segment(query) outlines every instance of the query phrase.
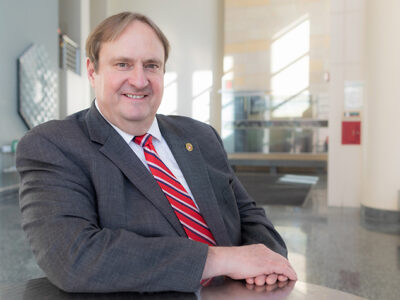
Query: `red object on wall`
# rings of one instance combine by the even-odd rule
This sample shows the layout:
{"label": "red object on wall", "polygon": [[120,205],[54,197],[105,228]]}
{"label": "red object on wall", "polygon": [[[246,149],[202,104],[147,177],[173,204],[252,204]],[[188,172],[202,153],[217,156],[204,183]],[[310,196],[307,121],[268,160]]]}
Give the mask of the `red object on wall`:
{"label": "red object on wall", "polygon": [[345,145],[360,145],[361,141],[361,122],[359,121],[343,121],[342,124],[342,144]]}

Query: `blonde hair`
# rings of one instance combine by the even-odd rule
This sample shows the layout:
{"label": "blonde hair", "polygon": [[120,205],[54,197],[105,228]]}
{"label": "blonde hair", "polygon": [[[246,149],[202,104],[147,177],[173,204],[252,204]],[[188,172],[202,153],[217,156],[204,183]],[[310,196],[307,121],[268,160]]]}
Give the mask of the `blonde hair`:
{"label": "blonde hair", "polygon": [[98,69],[99,55],[102,43],[115,40],[119,37],[128,25],[135,21],[139,21],[148,25],[152,28],[163,45],[164,51],[164,71],[165,69],[165,64],[168,58],[170,48],[169,41],[158,26],[146,16],[138,13],[128,12],[123,12],[109,17],[104,20],[91,32],[86,41],[86,55],[93,64],[96,72]]}

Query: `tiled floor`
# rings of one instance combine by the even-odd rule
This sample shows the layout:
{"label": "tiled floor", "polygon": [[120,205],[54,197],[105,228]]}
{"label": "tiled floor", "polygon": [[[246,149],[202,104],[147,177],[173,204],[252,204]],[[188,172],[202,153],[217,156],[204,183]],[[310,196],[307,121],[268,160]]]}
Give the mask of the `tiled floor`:
{"label": "tiled floor", "polygon": [[360,210],[355,208],[341,208],[327,207],[326,177],[321,179],[312,189],[303,207],[273,206],[265,207],[269,216],[286,241],[289,251],[289,258],[298,274],[299,280],[341,290],[373,300],[400,300],[400,235],[393,235],[369,231],[360,226]]}
{"label": "tiled floor", "polygon": [[[303,207],[276,206],[266,207],[267,213],[283,236],[289,248],[289,257],[299,276],[299,280],[341,290],[371,299],[383,300],[400,299],[400,235],[392,235],[368,231],[360,226],[359,209],[347,208],[328,208],[326,204],[326,178],[321,178],[311,191],[309,196]],[[20,217],[16,194],[0,198],[0,286],[25,280],[45,276],[37,266],[30,251],[20,226]]]}
{"label": "tiled floor", "polygon": [[30,250],[20,225],[21,223],[21,218],[18,205],[17,195],[12,193],[11,195],[0,197],[0,286],[9,283],[16,283],[30,279],[44,276],[44,274],[37,265]]}

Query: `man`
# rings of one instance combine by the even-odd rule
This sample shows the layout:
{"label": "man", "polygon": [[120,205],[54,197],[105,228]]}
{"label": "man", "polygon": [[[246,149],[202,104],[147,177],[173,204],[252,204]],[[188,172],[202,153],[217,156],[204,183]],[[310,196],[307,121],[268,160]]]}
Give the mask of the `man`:
{"label": "man", "polygon": [[51,121],[32,130],[20,141],[17,152],[17,167],[21,177],[20,202],[24,228],[39,265],[53,283],[65,291],[78,292],[151,291],[196,291],[202,280],[223,274],[234,279],[244,279],[250,284],[273,284],[277,281],[296,280],[296,275],[286,258],[285,244],[261,208],[257,208],[241,185],[230,167],[220,138],[210,126],[184,117],[155,116],[163,95],[163,77],[169,49],[168,41],[158,27],[145,16],[126,12],[110,17],[102,22],[88,37],[86,48],[88,77],[97,97],[90,109],[79,112],[61,121]]}

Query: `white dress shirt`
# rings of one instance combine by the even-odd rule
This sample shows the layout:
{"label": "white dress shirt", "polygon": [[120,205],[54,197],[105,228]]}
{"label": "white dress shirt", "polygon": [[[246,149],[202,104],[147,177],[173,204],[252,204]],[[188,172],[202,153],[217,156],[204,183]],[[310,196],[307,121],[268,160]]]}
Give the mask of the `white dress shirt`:
{"label": "white dress shirt", "polygon": [[[183,175],[169,147],[167,143],[161,134],[156,117],[154,120],[148,132],[153,137],[152,141],[155,148],[159,156],[163,162],[175,176],[177,179],[184,187],[188,193],[192,198],[197,207],[197,204]],[[136,144],[133,140],[134,136],[127,133],[122,130],[107,120],[105,116],[101,112],[95,99],[95,105],[97,109],[106,121],[116,130],[146,167],[150,171],[145,158],[143,149],[140,145]]]}

